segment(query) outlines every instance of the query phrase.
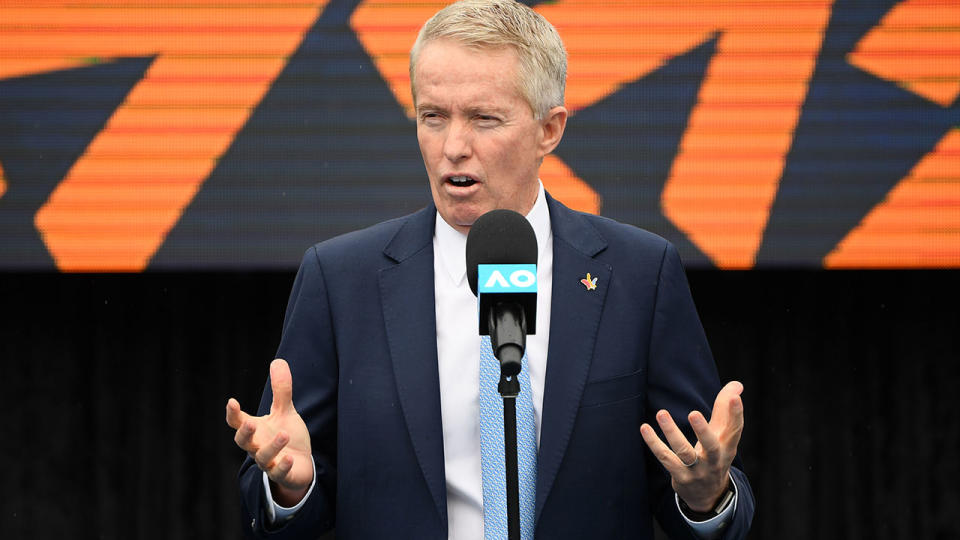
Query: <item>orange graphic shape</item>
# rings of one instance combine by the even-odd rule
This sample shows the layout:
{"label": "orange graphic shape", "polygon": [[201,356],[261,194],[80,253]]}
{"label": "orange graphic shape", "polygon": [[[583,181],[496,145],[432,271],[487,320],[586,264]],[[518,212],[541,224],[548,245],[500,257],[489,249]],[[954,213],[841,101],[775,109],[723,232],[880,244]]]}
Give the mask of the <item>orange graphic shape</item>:
{"label": "orange graphic shape", "polygon": [[279,0],[169,0],[161,3],[135,0],[118,5],[89,0],[72,2],[20,2],[4,5],[0,27],[0,79],[112,61],[121,57],[154,56],[152,64],[35,216],[35,223],[59,268],[66,271],[142,271],[288,60],[322,10],[327,0],[308,0],[297,4]]}
{"label": "orange graphic shape", "polygon": [[0,164],[0,198],[2,198],[6,191],[7,185],[2,164]]}
{"label": "orange graphic shape", "polygon": [[[558,28],[569,53],[566,105],[574,114],[649,73],[719,33],[717,52],[712,60],[663,194],[663,212],[719,266],[729,268],[751,267],[766,223],[828,20],[831,0],[780,0],[759,5],[754,1],[666,2],[619,1],[596,3],[563,0],[534,8]],[[420,25],[444,3],[410,5],[400,0],[382,0],[360,4],[350,23],[400,103],[412,117],[413,106],[406,58]]]}
{"label": "orange graphic shape", "polygon": [[910,91],[944,107],[951,105],[960,93],[960,4],[954,1],[909,0],[894,7],[857,45],[854,51],[847,56],[849,62],[879,77],[893,82]]}
{"label": "orange graphic shape", "polygon": [[719,33],[716,53],[710,63],[660,201],[664,214],[720,268],[752,268],[766,226],[829,18],[832,1],[805,1],[778,1],[759,4],[743,1],[717,2],[708,7],[697,3],[686,9],[701,10]]}
{"label": "orange graphic shape", "polygon": [[585,182],[576,176],[563,161],[552,154],[548,154],[544,159],[539,171],[540,177],[546,191],[567,206],[575,210],[595,214],[599,214],[601,210],[601,197]]}
{"label": "orange graphic shape", "polygon": [[[953,128],[887,195],[823,260],[826,267],[923,267],[960,266],[960,128]],[[911,0],[895,6],[877,26],[862,39],[848,58],[851,63],[944,107],[951,106],[960,94],[960,4],[925,0]]]}
{"label": "orange graphic shape", "polygon": [[938,144],[862,221],[857,227],[848,234],[824,260],[825,266],[833,268],[876,267],[960,267],[960,128],[954,128]]}

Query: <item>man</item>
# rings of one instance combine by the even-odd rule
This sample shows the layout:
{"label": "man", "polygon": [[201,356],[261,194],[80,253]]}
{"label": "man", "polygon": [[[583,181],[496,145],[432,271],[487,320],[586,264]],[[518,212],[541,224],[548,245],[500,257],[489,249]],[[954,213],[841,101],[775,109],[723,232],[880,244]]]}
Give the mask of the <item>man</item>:
{"label": "man", "polygon": [[[240,473],[244,505],[253,533],[312,538],[335,525],[337,538],[484,538],[484,504],[481,475],[478,400],[480,346],[476,302],[465,281],[465,236],[479,215],[504,207],[526,215],[536,232],[539,251],[537,333],[528,337],[527,358],[538,445],[533,523],[538,538],[651,538],[653,514],[670,535],[678,538],[743,537],[752,519],[753,497],[744,474],[732,465],[743,424],[739,382],[721,387],[675,250],[666,241],[636,228],[571,211],[545,194],[538,178],[539,164],[561,141],[567,118],[563,102],[567,58],[556,29],[529,8],[509,0],[460,2],[441,11],[425,24],[411,52],[411,75],[420,144],[434,205],[414,214],[318,244],[307,252],[293,288],[277,356],[257,416],[248,416],[232,398],[227,405],[227,423],[236,430],[235,442],[250,454]],[[655,418],[666,442],[647,423]],[[710,421],[702,416],[715,395]]]}

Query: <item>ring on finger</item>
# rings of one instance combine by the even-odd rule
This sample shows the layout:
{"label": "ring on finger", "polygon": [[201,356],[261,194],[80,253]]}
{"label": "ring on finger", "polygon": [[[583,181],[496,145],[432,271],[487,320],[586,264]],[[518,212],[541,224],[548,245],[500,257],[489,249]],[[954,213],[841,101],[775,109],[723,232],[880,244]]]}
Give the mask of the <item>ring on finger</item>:
{"label": "ring on finger", "polygon": [[[680,460],[682,465],[683,465],[687,468],[691,468],[699,463],[699,454],[695,454],[695,457],[693,461],[689,463],[690,464],[686,463],[681,459]],[[679,459],[679,454],[678,457]]]}

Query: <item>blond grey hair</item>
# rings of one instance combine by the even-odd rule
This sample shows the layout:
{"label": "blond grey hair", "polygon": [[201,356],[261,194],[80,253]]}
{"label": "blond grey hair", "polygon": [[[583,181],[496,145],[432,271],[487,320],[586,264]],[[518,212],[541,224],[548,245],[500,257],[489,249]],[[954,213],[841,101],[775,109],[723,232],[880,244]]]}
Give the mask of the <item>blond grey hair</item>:
{"label": "blond grey hair", "polygon": [[416,103],[416,89],[415,68],[421,51],[426,44],[439,39],[451,39],[465,46],[478,49],[512,47],[517,53],[519,60],[519,72],[517,76],[517,89],[528,104],[537,119],[543,119],[552,107],[563,105],[567,65],[567,55],[558,32],[546,19],[528,7],[512,0],[462,0],[439,11],[424,24],[411,50],[409,71],[413,96]]}

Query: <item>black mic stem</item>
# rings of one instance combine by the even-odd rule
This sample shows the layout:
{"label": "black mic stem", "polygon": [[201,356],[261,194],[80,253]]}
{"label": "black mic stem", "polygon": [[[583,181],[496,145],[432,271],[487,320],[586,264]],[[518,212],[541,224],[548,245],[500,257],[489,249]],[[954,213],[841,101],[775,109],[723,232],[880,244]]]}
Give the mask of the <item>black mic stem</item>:
{"label": "black mic stem", "polygon": [[489,312],[489,324],[491,343],[494,354],[500,362],[502,376],[514,378],[520,373],[525,346],[526,334],[526,326],[523,306],[516,302],[502,301],[495,304]]}

